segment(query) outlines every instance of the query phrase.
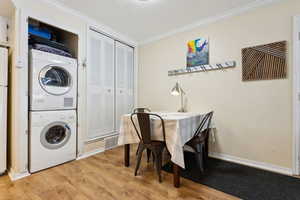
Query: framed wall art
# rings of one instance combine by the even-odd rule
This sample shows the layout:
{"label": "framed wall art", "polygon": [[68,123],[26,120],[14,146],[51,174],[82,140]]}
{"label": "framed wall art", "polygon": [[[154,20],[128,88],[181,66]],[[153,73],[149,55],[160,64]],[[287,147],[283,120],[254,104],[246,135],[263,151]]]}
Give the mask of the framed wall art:
{"label": "framed wall art", "polygon": [[242,49],[242,80],[245,81],[262,80],[281,79],[286,78],[287,74],[287,41],[279,41],[281,42],[276,42],[268,44],[251,47],[246,48]]}
{"label": "framed wall art", "polygon": [[187,68],[189,67],[193,67],[203,65],[208,65],[209,63],[209,43],[208,38],[198,38],[200,39],[193,40],[188,42],[187,47],[188,45],[187,60]]}

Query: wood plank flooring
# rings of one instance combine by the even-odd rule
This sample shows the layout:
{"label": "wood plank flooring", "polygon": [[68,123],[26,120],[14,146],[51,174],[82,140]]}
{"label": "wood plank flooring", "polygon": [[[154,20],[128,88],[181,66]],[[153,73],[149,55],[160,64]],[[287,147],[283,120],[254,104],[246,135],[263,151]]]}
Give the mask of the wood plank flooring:
{"label": "wood plank flooring", "polygon": [[147,164],[144,159],[138,177],[134,177],[135,155],[135,148],[132,148],[131,157],[131,168],[125,168],[123,164],[123,148],[121,147],[115,149],[101,153],[91,157],[77,161],[70,162],[53,168],[42,171],[20,180],[13,182],[9,180],[8,176],[4,176],[0,177],[0,200],[163,200],[167,199],[182,200],[234,200],[239,198],[234,197],[213,189],[182,178],[181,181],[181,187],[177,189],[173,187],[173,176],[163,171],[163,183],[159,183],[152,164]]}

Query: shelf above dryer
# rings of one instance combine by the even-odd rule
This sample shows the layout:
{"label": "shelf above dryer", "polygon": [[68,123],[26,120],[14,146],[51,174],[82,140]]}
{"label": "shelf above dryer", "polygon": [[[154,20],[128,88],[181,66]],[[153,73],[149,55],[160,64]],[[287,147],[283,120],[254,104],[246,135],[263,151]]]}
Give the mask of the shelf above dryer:
{"label": "shelf above dryer", "polygon": [[0,42],[0,47],[9,48],[10,47],[9,43],[5,42]]}

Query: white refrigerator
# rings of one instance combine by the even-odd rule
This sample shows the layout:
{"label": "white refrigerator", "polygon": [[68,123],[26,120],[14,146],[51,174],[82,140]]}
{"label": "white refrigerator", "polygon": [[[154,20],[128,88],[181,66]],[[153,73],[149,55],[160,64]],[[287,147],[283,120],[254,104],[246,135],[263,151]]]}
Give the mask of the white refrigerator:
{"label": "white refrigerator", "polygon": [[6,173],[5,172],[7,168],[7,96],[8,76],[8,50],[9,49],[0,47],[0,175],[4,173]]}

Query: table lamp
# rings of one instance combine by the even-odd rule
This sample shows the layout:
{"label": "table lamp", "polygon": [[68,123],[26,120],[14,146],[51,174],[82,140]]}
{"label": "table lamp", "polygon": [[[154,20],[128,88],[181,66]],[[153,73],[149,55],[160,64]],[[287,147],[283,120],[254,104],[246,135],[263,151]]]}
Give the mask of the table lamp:
{"label": "table lamp", "polygon": [[171,91],[171,95],[176,96],[182,95],[181,96],[181,108],[177,111],[180,112],[186,112],[184,108],[184,101],[183,96],[185,93],[181,87],[180,86],[178,82],[176,82],[176,84]]}

